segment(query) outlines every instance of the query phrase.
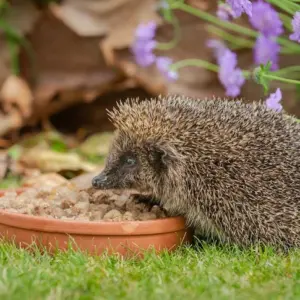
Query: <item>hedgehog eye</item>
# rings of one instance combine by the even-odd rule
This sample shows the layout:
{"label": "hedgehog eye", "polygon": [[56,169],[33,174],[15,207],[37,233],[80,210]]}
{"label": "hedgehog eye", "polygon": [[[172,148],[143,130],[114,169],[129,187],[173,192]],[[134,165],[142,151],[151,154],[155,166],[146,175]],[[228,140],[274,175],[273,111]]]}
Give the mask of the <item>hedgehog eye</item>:
{"label": "hedgehog eye", "polygon": [[125,161],[126,165],[130,166],[134,166],[136,164],[136,160],[135,159],[131,157],[127,157]]}

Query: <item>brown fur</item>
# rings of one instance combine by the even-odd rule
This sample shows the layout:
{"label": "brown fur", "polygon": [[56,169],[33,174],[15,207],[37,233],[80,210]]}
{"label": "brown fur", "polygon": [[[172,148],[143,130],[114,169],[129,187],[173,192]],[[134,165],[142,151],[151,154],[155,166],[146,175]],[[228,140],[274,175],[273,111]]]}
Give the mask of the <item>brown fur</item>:
{"label": "brown fur", "polygon": [[[287,247],[300,246],[300,125],[287,115],[268,110],[263,103],[244,104],[239,102],[219,99],[202,101],[178,96],[157,99],[141,102],[133,100],[120,104],[109,115],[117,129],[117,135],[112,145],[105,169],[92,184],[98,188],[135,188],[148,193],[159,200],[164,207],[173,213],[184,215],[189,223],[209,235],[217,235],[224,241],[244,246],[256,243]],[[132,156],[135,162],[128,160]]]}

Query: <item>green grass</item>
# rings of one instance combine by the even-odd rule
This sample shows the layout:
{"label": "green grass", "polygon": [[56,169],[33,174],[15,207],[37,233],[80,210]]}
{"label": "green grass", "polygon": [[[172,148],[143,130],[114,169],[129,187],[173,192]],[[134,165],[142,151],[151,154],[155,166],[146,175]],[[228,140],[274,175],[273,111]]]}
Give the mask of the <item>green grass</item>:
{"label": "green grass", "polygon": [[253,250],[244,251],[236,249],[221,248],[213,245],[206,246],[202,249],[183,248],[172,254],[165,253],[159,256],[152,253],[147,254],[144,260],[123,260],[116,257],[93,257],[71,251],[67,253],[58,253],[53,257],[38,252],[30,253],[24,250],[19,250],[10,244],[2,243],[0,247],[0,300],[29,299],[129,299],[147,300],[156,299],[243,299],[300,299],[300,252],[293,252],[286,256],[277,254],[270,250],[257,252]]}

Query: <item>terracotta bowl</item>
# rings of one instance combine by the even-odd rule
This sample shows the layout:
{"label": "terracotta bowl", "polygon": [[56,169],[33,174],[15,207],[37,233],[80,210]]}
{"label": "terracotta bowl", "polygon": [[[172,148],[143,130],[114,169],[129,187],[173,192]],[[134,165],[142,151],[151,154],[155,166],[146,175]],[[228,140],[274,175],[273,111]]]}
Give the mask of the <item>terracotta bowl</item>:
{"label": "terracotta bowl", "polygon": [[[52,253],[58,249],[63,250],[67,250],[71,243],[73,249],[79,249],[94,255],[99,255],[105,252],[109,254],[117,253],[123,256],[142,255],[143,251],[149,249],[153,249],[158,253],[164,250],[173,251],[180,245],[191,242],[191,232],[186,227],[184,218],[176,217],[146,221],[105,222],[84,222],[57,220],[15,213],[11,213],[0,209],[0,235],[6,240],[14,242],[19,247],[26,248],[33,243]],[[0,191],[0,196],[4,195],[4,191]]]}

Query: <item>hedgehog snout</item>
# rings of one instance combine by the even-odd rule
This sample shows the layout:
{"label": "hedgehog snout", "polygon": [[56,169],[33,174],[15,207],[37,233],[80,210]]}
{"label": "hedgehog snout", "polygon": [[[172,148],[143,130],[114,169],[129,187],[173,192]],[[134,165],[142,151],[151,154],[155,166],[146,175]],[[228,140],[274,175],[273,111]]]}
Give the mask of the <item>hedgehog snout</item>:
{"label": "hedgehog snout", "polygon": [[92,185],[94,188],[101,189],[105,188],[107,181],[108,177],[104,174],[100,173],[102,174],[100,174],[96,176],[92,179]]}

